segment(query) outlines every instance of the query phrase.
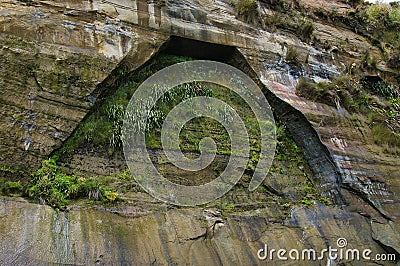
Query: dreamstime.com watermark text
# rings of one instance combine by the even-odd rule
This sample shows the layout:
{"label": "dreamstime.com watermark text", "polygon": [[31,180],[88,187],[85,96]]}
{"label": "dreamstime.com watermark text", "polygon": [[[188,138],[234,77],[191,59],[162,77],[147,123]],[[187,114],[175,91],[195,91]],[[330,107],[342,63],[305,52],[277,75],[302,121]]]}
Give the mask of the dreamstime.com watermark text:
{"label": "dreamstime.com watermark text", "polygon": [[312,249],[291,249],[289,250],[281,248],[282,249],[271,249],[264,243],[264,247],[258,250],[257,255],[258,259],[263,260],[268,260],[272,261],[277,260],[286,261],[290,260],[297,261],[321,261],[325,260],[334,261],[358,261],[362,260],[373,261],[396,261],[396,254],[373,254],[372,250],[367,248],[362,250],[358,249],[353,249],[347,248],[347,240],[344,238],[339,238],[336,243],[337,247],[336,248],[329,246],[326,248],[319,251]]}

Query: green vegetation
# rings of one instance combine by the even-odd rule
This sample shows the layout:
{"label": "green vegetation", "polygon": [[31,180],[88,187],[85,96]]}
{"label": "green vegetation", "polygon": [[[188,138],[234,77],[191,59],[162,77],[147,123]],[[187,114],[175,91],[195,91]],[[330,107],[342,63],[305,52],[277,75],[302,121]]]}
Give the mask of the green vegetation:
{"label": "green vegetation", "polygon": [[[285,32],[289,32],[298,37],[305,42],[309,42],[313,39],[314,25],[311,21],[307,19],[304,15],[293,12],[288,12],[284,11],[288,8],[285,7],[278,11],[271,14],[265,15],[262,18],[264,28],[265,28],[273,32],[277,31],[278,29]],[[283,11],[285,13],[279,13]]]}
{"label": "green vegetation", "polygon": [[312,184],[311,182],[307,181],[304,187],[304,190],[306,194],[303,197],[299,202],[304,205],[309,206],[310,206],[314,205],[315,201],[318,201],[328,206],[330,205],[330,201],[326,197],[320,196],[318,192]]}
{"label": "green vegetation", "polygon": [[352,6],[355,7],[356,7],[361,4],[364,3],[364,0],[346,0],[346,4],[347,3]]}
{"label": "green vegetation", "polygon": [[308,81],[304,78],[301,78],[298,83],[296,87],[296,92],[298,95],[313,101],[322,102],[326,104],[330,105],[334,104],[334,100],[336,96],[333,91],[331,91],[332,87],[330,84],[325,82],[315,83]]}
{"label": "green vegetation", "polygon": [[400,134],[390,130],[387,126],[380,124],[377,125],[373,126],[372,130],[374,142],[379,145],[383,146],[384,147],[384,151],[393,154],[400,155]]}
{"label": "green vegetation", "polygon": [[255,25],[262,25],[262,21],[260,13],[258,9],[258,1],[256,0],[239,0],[236,2],[231,2],[233,7],[235,8],[237,13],[237,17],[243,20],[247,23],[249,23]]}
{"label": "green vegetation", "polygon": [[[313,101],[324,103],[333,106],[337,106],[337,103],[349,111],[367,113],[374,106],[379,106],[383,108],[397,105],[392,101],[397,98],[399,94],[399,87],[382,81],[372,82],[363,81],[354,76],[345,76],[347,75],[334,78],[332,82],[323,82],[315,83],[302,78],[299,81],[296,88],[296,93],[300,96],[304,97]],[[372,92],[375,96],[371,95]]]}
{"label": "green vegetation", "polygon": [[[254,0],[237,0],[230,3],[236,10],[238,19],[241,19],[247,23],[252,24],[267,29],[272,32],[279,30],[284,31],[285,33],[289,32],[303,41],[309,43],[313,38],[314,24],[309,20],[309,16],[302,10],[298,12],[291,1],[281,0],[264,0],[260,1]],[[273,12],[260,12],[258,6],[266,7]]]}
{"label": "green vegetation", "polygon": [[[125,80],[114,93],[110,95],[81,123],[73,134],[62,147],[57,155],[67,155],[82,147],[94,147],[98,150],[103,150],[105,146],[108,153],[121,152],[122,145],[121,134],[126,107],[131,97],[138,86],[151,75],[163,68],[172,64],[190,60],[190,58],[170,55],[159,55],[143,68],[126,76]],[[140,125],[138,120],[132,120],[133,129],[146,131],[146,144],[149,149],[161,149],[160,128],[166,116],[176,105],[184,100],[197,96],[211,96],[224,100],[228,105],[233,106],[240,116],[246,119],[245,125],[249,128],[252,141],[251,150],[258,154],[253,156],[256,162],[260,148],[258,123],[250,108],[240,96],[226,88],[212,84],[197,82],[193,82],[178,86],[162,96],[157,102],[156,107],[151,110],[147,125]],[[210,137],[216,140],[217,146],[217,154],[230,155],[230,143],[228,134],[221,124],[212,119],[201,117],[189,121],[180,132],[181,148],[184,152],[198,152],[200,139]],[[227,120],[233,119],[228,112],[223,111]]]}
{"label": "green vegetation", "polygon": [[239,0],[238,2],[234,4],[235,7],[239,15],[249,15],[252,13],[257,12],[257,9],[258,5],[257,0]]}
{"label": "green vegetation", "polygon": [[[86,117],[73,134],[67,141],[59,152],[59,154],[68,153],[79,147],[86,146],[106,147],[110,154],[121,149],[122,145],[121,137],[121,133],[125,111],[130,99],[137,88],[147,78],[161,69],[173,64],[190,60],[188,57],[168,55],[162,55],[155,58],[152,62],[141,69],[128,75],[127,81],[120,85],[113,94],[106,98],[93,113]],[[178,98],[190,97],[196,95],[208,95],[211,93],[205,88],[200,88],[197,86],[189,87],[184,84],[171,92],[166,94],[161,100],[161,102],[179,101]],[[150,131],[150,129],[159,126],[165,115],[163,108],[166,104],[160,103],[156,109],[151,110],[148,124],[146,126],[146,131]],[[193,90],[186,90],[191,87]]]}
{"label": "green vegetation", "polygon": [[364,79],[360,79],[354,76],[338,76],[331,83],[323,82],[315,83],[308,81],[304,78],[300,79],[296,88],[296,93],[301,96],[313,101],[324,103],[330,106],[344,108],[350,112],[358,113],[370,118],[368,123],[372,130],[374,142],[384,147],[384,151],[390,153],[395,154],[399,154],[400,146],[398,128],[398,121],[400,121],[400,108],[399,87],[380,80],[374,81]]}
{"label": "green vegetation", "polygon": [[0,194],[7,195],[22,195],[24,190],[24,188],[23,183],[22,185],[20,181],[7,181],[3,179],[0,179]]}
{"label": "green vegetation", "polygon": [[371,56],[370,52],[367,50],[364,54],[361,59],[362,67],[364,69],[368,69],[372,70],[376,69],[377,65],[377,61],[375,57]]}
{"label": "green vegetation", "polygon": [[233,203],[224,203],[220,204],[219,208],[225,212],[233,212],[235,209],[235,204]]}
{"label": "green vegetation", "polygon": [[312,38],[312,34],[314,30],[314,26],[312,22],[308,21],[305,20],[303,23],[298,26],[297,31],[297,32],[300,37],[302,41],[306,42],[310,42]]}
{"label": "green vegetation", "polygon": [[293,46],[289,46],[286,53],[286,58],[285,56],[286,61],[290,64],[297,65],[299,62],[299,55],[300,55],[297,49]]}
{"label": "green vegetation", "polygon": [[296,87],[296,94],[303,97],[316,102],[324,103],[331,106],[336,107],[340,106],[350,111],[360,111],[367,106],[363,106],[368,95],[362,89],[358,81],[356,81],[350,76],[340,76],[335,78],[332,82],[320,82],[316,83],[309,81],[304,78],[300,79]]}
{"label": "green vegetation", "polygon": [[395,68],[400,68],[400,33],[399,29],[400,25],[400,4],[390,4],[378,3],[376,4],[370,5],[358,12],[358,17],[360,21],[364,26],[366,30],[375,40],[379,42],[385,58],[389,66]]}
{"label": "green vegetation", "polygon": [[289,11],[291,8],[291,2],[286,0],[260,0],[261,4],[266,5],[269,9],[274,10],[281,12]]}
{"label": "green vegetation", "polygon": [[373,23],[377,26],[385,26],[388,28],[395,28],[399,26],[400,26],[400,10],[398,6],[393,6],[389,4],[381,3],[376,3],[378,4],[369,5],[363,12],[365,15],[365,22],[368,23]]}
{"label": "green vegetation", "polygon": [[[118,199],[118,194],[111,189],[104,186],[95,178],[86,178],[67,175],[61,172],[57,165],[55,160],[51,158],[42,162],[42,167],[35,172],[32,176],[33,177],[27,189],[27,196],[40,202],[40,203],[49,205],[57,209],[64,210],[70,199],[85,198],[96,200],[101,200],[105,202],[112,202]],[[17,188],[22,189],[17,184]]]}
{"label": "green vegetation", "polygon": [[287,129],[285,125],[278,123],[276,130],[277,144],[275,154],[275,159],[279,161],[286,161],[295,162],[297,166],[303,167],[306,162],[304,158],[301,150],[294,141],[292,137]]}
{"label": "green vegetation", "polygon": [[[160,69],[174,63],[190,60],[190,58],[180,57],[169,55],[160,55],[152,59],[149,64],[139,70],[125,76],[123,82],[117,89],[98,105],[96,110],[89,115],[80,125],[61,150],[65,153],[84,147],[92,147],[99,151],[106,146],[110,152],[120,151],[122,121],[125,114],[125,108],[130,98],[138,86],[148,77]],[[146,131],[146,146],[150,149],[158,150],[162,149],[160,135],[161,124],[171,109],[178,103],[185,99],[200,95],[211,96],[222,100],[235,109],[239,116],[243,118],[250,138],[250,154],[246,172],[246,176],[251,176],[259,160],[260,146],[260,132],[257,120],[250,108],[239,95],[226,88],[213,84],[195,82],[187,84],[182,84],[160,98],[155,109],[151,110],[150,123],[144,127],[137,124],[137,128]],[[211,165],[206,175],[211,177],[213,173],[220,173],[225,164],[225,155],[230,155],[230,142],[228,134],[221,124],[212,119],[200,117],[187,122],[180,132],[180,149],[191,157],[199,152],[199,141],[207,136],[214,139],[217,145],[218,161]],[[93,198],[92,194],[98,197],[99,193],[89,193],[90,189],[86,189],[86,183],[97,182],[97,187],[111,187],[122,196],[125,191],[130,191],[135,187],[134,182],[130,176],[125,174],[124,177],[111,177],[106,180],[102,178],[92,178],[83,180],[78,177],[70,176],[59,173],[61,177],[60,183],[67,183],[65,193],[61,196],[51,188],[58,185],[54,182],[48,186],[41,186],[41,191],[45,191],[43,196],[39,193],[30,195],[38,200],[59,208],[66,205],[69,199],[82,198]],[[271,170],[271,174],[294,176],[300,180],[299,185],[309,175],[305,174],[309,169],[300,149],[296,144],[286,128],[278,123],[276,130],[278,139],[275,162]],[[184,182],[174,180],[173,172],[177,170],[158,162],[159,171],[176,182]],[[221,205],[224,210],[232,211],[243,207],[235,201],[228,204]],[[301,191],[295,191],[293,203],[297,201],[305,194]],[[100,189],[103,199],[112,200],[106,191]],[[298,51],[293,48],[295,54],[292,60],[297,61]],[[260,191],[270,191],[266,187],[261,187]],[[226,120],[233,119],[227,112]],[[193,174],[188,177],[189,185]],[[34,182],[41,184],[40,178]],[[79,186],[78,191],[74,186]]]}
{"label": "green vegetation", "polygon": [[392,99],[400,97],[400,92],[398,87],[392,84],[385,83],[384,81],[380,81],[369,84],[364,84],[365,87],[370,88],[374,94],[383,97],[387,99]]}

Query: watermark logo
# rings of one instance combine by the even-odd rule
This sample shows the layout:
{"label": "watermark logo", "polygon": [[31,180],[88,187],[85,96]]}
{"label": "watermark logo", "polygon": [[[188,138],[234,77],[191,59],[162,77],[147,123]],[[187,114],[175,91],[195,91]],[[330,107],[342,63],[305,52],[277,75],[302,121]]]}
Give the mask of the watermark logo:
{"label": "watermark logo", "polygon": [[180,169],[187,171],[199,171],[207,167],[215,158],[217,145],[212,138],[204,138],[199,142],[200,156],[194,159],[186,157],[179,147],[179,135],[184,125],[194,118],[201,117],[206,117],[216,120],[224,127],[229,136],[231,147],[231,153],[228,164],[220,176],[208,183],[197,186],[186,186],[173,183],[161,175],[151,161],[145,142],[145,131],[150,113],[160,98],[178,85],[193,82],[205,82],[220,85],[238,94],[251,109],[257,120],[261,139],[261,149],[259,159],[249,186],[250,191],[255,190],[264,180],[272,163],[276,146],[275,125],[271,109],[262,91],[253,80],[241,71],[227,64],[212,61],[198,60],[176,64],[161,70],[142,83],[132,97],[126,110],[122,134],[124,153],[127,164],[132,174],[141,187],[155,198],[175,205],[188,206],[200,205],[212,201],[228,192],[241,178],[248,162],[250,151],[249,138],[245,124],[234,108],[220,99],[203,96],[198,96],[187,99],[176,105],[167,115],[162,125],[161,132],[161,140],[163,151],[170,162]]}
{"label": "watermark logo", "polygon": [[373,261],[396,261],[396,254],[377,254],[373,255],[371,249],[365,249],[361,250],[348,248],[348,241],[344,238],[339,238],[336,242],[336,248],[329,246],[326,248],[318,251],[314,249],[292,249],[288,250],[283,248],[279,249],[270,248],[264,243],[264,247],[258,250],[257,255],[258,259],[263,260],[268,260],[272,261],[275,260],[286,261],[290,260],[297,261],[321,261],[325,260],[330,261],[358,261],[362,260]]}

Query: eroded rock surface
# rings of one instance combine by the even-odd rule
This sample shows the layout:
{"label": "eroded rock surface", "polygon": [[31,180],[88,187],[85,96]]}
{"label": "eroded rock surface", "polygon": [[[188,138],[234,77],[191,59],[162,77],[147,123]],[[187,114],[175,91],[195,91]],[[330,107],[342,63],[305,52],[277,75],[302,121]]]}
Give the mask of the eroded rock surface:
{"label": "eroded rock surface", "polygon": [[[285,220],[270,218],[277,214],[267,208],[247,213],[226,215],[216,210],[195,208],[167,210],[163,208],[154,209],[152,213],[143,214],[138,211],[130,217],[104,210],[73,209],[68,212],[58,213],[49,207],[23,202],[2,200],[0,207],[1,235],[0,261],[2,265],[48,265],[49,263],[75,265],[153,265],[263,265],[267,263],[273,265],[281,265],[282,261],[261,260],[257,259],[257,253],[266,243],[269,248],[297,249],[301,250],[316,246],[318,252],[327,246],[336,247],[338,238],[347,238],[348,248],[371,249],[374,254],[386,253],[384,249],[374,241],[378,239],[386,245],[394,244],[398,251],[398,238],[382,239],[376,236],[375,230],[382,230],[386,227],[391,228],[392,224],[370,223],[368,218],[338,209],[319,205],[314,209],[294,208]],[[367,265],[370,261],[362,260],[353,262],[356,265]],[[295,265],[311,265],[306,261],[297,261]],[[375,235],[371,235],[371,225]]]}

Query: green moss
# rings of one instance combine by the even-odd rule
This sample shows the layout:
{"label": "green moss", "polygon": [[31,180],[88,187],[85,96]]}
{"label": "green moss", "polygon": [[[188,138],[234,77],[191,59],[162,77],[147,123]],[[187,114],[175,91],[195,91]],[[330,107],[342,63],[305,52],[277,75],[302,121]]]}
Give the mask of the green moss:
{"label": "green moss", "polygon": [[18,171],[8,166],[4,165],[0,165],[0,171],[8,172],[9,173],[13,174],[17,172]]}
{"label": "green moss", "polygon": [[17,181],[18,182],[11,181],[7,181],[5,184],[6,188],[11,191],[20,192],[24,191],[23,190],[23,184],[22,186],[21,182]]}
{"label": "green moss", "polygon": [[307,206],[311,206],[314,205],[314,199],[308,198],[304,198],[300,200],[300,203]]}
{"label": "green moss", "polygon": [[311,206],[314,205],[315,201],[318,201],[322,203],[327,206],[331,205],[330,204],[330,200],[328,198],[321,196],[317,189],[314,186],[309,180],[306,180],[305,184],[304,189],[305,194],[302,199],[299,200],[300,203],[307,206]]}
{"label": "green moss", "polygon": [[24,193],[24,185],[19,181],[9,181],[3,178],[0,178],[0,194],[7,195],[7,196],[14,195],[23,195]]}
{"label": "green moss", "polygon": [[235,204],[233,203],[223,203],[222,205],[221,203],[220,209],[226,212],[231,212],[235,210]]}
{"label": "green moss", "polygon": [[328,206],[332,203],[330,203],[329,199],[328,199],[324,197],[318,197],[318,199],[317,200],[327,206]]}

